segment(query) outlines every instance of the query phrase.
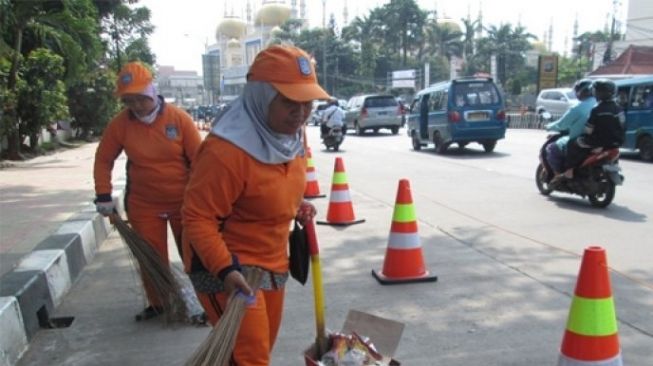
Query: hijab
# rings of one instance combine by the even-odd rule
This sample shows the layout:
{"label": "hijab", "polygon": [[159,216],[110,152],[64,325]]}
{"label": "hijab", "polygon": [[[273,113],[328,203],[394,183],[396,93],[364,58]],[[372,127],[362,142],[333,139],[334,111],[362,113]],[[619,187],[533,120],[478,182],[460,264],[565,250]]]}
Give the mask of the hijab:
{"label": "hijab", "polygon": [[232,102],[228,109],[218,115],[213,123],[211,133],[228,141],[242,149],[256,160],[268,164],[276,164],[285,163],[292,160],[298,155],[304,153],[303,146],[303,135],[301,131],[291,135],[278,133],[270,129],[267,122],[269,106],[278,93],[272,85],[266,82],[248,81],[245,86],[242,95]]}

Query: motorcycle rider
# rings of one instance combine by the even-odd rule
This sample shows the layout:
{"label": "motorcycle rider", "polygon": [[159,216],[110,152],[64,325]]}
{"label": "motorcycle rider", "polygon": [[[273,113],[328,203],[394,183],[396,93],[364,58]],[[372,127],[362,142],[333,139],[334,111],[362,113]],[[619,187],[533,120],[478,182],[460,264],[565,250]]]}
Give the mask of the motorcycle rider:
{"label": "motorcycle rider", "polygon": [[608,79],[595,80],[592,86],[592,92],[599,103],[590,111],[590,116],[585,126],[585,131],[576,139],[571,141],[568,146],[566,165],[567,169],[564,174],[564,178],[573,178],[573,168],[579,165],[588,157],[591,152],[598,152],[604,149],[608,149],[618,147],[623,143],[624,137],[624,133],[623,126],[625,121],[625,117],[622,110],[615,101],[615,96],[617,88],[615,83]]}
{"label": "motorcycle rider", "polygon": [[343,110],[339,107],[339,103],[337,99],[331,98],[328,102],[328,107],[322,112],[321,127],[321,137],[323,138],[328,135],[330,130],[335,127],[341,127],[343,135],[345,134],[344,118],[344,114]]}
{"label": "motorcycle rider", "polygon": [[564,170],[564,161],[566,154],[569,141],[577,137],[583,133],[585,124],[589,117],[591,109],[596,105],[596,100],[591,93],[592,80],[588,79],[581,79],[575,83],[573,88],[579,103],[565,112],[561,118],[556,121],[550,123],[545,126],[547,131],[563,132],[567,132],[567,134],[558,138],[554,143],[549,144],[546,148],[546,159],[553,171],[554,175],[558,175]]}

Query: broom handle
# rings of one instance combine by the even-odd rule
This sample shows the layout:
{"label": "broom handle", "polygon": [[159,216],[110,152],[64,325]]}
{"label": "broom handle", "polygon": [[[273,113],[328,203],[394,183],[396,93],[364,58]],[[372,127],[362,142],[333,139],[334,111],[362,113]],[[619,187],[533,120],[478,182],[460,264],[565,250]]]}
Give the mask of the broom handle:
{"label": "broom handle", "polygon": [[305,225],[310,256],[311,258],[311,268],[313,283],[316,324],[316,344],[317,360],[326,352],[328,345],[325,328],[324,297],[321,268],[319,254],[319,250],[315,228],[313,221],[312,220]]}

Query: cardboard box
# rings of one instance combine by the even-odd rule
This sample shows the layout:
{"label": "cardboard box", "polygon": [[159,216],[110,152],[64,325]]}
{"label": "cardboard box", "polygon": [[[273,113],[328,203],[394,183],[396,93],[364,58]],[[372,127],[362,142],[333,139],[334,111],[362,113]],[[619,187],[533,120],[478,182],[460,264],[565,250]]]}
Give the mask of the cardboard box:
{"label": "cardboard box", "polygon": [[[400,366],[400,363],[392,358],[396,351],[405,325],[402,323],[372,315],[367,313],[355,310],[350,310],[343,326],[341,332],[345,334],[351,334],[354,332],[361,336],[368,337],[378,352],[384,356],[383,363],[391,366]],[[304,353],[305,362],[306,366],[318,366],[316,355],[315,344],[312,344]]]}

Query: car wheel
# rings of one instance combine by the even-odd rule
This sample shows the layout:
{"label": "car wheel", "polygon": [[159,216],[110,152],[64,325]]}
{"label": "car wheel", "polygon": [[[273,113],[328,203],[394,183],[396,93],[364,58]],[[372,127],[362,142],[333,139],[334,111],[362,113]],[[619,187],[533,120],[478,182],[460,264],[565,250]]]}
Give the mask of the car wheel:
{"label": "car wheel", "polygon": [[422,146],[420,141],[417,135],[417,131],[413,131],[411,135],[412,146],[415,151],[420,151]]}
{"label": "car wheel", "polygon": [[396,127],[391,127],[391,133],[395,135],[398,134],[399,128],[400,127],[394,126]]}
{"label": "car wheel", "polygon": [[482,144],[485,152],[489,153],[493,152],[498,141],[494,140],[492,141],[483,142]]}
{"label": "car wheel", "polygon": [[653,137],[647,135],[640,138],[637,145],[641,159],[648,161],[653,161]]}
{"label": "car wheel", "polygon": [[354,127],[356,134],[356,135],[361,136],[364,134],[364,131],[360,126],[356,120],[354,123]]}

